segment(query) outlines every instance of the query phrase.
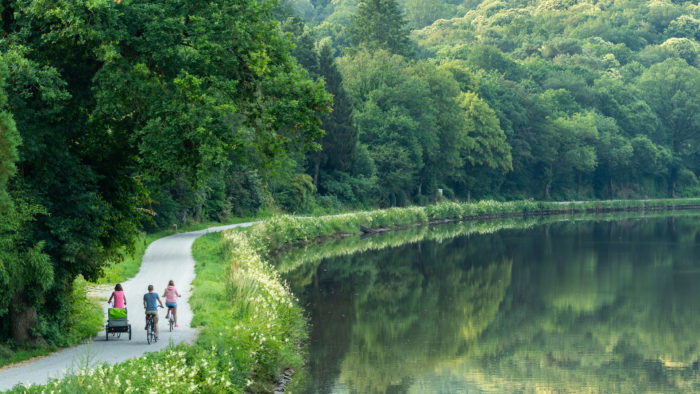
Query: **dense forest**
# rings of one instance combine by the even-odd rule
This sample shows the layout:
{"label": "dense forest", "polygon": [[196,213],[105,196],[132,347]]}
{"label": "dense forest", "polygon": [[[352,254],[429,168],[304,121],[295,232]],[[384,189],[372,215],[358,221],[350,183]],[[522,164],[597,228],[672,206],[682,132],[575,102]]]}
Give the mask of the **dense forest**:
{"label": "dense forest", "polygon": [[422,204],[441,199],[600,199],[698,195],[700,163],[700,8],[690,1],[568,1],[353,0],[225,1],[99,0],[17,0],[0,2],[0,292],[0,339],[59,341],[68,288],[78,274],[94,279],[122,247],[130,245],[138,232],[201,220],[224,220],[264,209],[303,212],[324,209]]}
{"label": "dense forest", "polygon": [[[368,201],[385,205],[420,203],[435,199],[439,188],[449,198],[542,199],[589,199],[697,195],[700,164],[700,70],[700,10],[694,2],[668,1],[539,1],[379,0],[353,1],[295,0],[287,4],[305,19],[290,17],[283,25],[296,43],[293,53],[309,71],[320,68],[328,51],[335,55],[339,76],[320,71],[336,99],[333,112],[323,124],[327,133],[322,142],[325,154],[306,164],[320,195],[334,196],[343,201]],[[335,161],[335,150],[349,146],[335,142],[350,132],[335,126],[343,119],[352,119],[358,142],[349,160]]]}

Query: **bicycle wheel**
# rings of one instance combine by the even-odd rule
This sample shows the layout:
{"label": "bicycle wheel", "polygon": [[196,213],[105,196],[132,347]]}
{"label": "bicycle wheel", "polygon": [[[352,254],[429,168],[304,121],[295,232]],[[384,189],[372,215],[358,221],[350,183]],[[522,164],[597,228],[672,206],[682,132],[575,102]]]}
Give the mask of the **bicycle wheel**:
{"label": "bicycle wheel", "polygon": [[129,323],[128,328],[128,339],[131,340],[131,334],[132,334],[131,330],[131,326]]}
{"label": "bicycle wheel", "polygon": [[152,325],[152,321],[149,320],[149,322],[147,325],[147,341],[149,345],[152,341],[153,337],[151,337],[155,334],[153,334]]}
{"label": "bicycle wheel", "polygon": [[174,321],[172,317],[170,317],[169,322],[169,327],[171,332],[173,331],[174,323]]}

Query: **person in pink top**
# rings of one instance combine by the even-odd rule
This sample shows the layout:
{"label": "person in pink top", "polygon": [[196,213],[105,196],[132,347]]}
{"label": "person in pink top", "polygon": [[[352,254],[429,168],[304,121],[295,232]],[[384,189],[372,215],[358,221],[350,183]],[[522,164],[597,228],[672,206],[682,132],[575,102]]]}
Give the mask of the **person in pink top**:
{"label": "person in pink top", "polygon": [[171,308],[172,308],[173,318],[175,322],[175,327],[178,327],[177,320],[177,302],[176,298],[181,296],[177,290],[174,285],[174,281],[170,280],[166,288],[163,293],[163,298],[165,298],[165,303],[167,308],[169,308],[166,314],[166,319],[168,319]]}
{"label": "person in pink top", "polygon": [[123,292],[123,289],[121,284],[116,284],[115,288],[108,301],[108,303],[111,303],[113,299],[114,301],[113,307],[115,308],[119,308],[124,309],[126,305],[126,300],[125,296]]}

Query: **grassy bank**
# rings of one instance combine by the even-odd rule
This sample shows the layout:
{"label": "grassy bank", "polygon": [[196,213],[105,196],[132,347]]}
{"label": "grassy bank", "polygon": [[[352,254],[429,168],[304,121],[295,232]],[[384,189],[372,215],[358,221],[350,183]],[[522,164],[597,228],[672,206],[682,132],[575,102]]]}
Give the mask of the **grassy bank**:
{"label": "grassy bank", "polygon": [[[93,370],[86,370],[44,386],[17,389],[18,392],[40,392],[44,390],[95,392],[142,392],[156,386],[161,392],[266,392],[272,390],[277,376],[286,368],[298,368],[302,363],[302,344],[306,335],[305,318],[289,289],[281,283],[276,270],[268,263],[270,256],[282,249],[341,234],[359,234],[360,225],[375,228],[396,228],[439,221],[539,215],[559,213],[574,213],[642,210],[673,210],[700,205],[700,200],[655,200],[651,201],[621,201],[573,203],[546,203],[526,201],[502,203],[488,201],[472,204],[442,203],[426,207],[396,208],[331,216],[302,218],[287,216],[274,217],[245,231],[236,230],[202,237],[195,242],[194,252],[197,276],[191,301],[195,315],[192,324],[201,327],[201,334],[194,346],[182,345],[113,366],[103,366]],[[480,231],[490,231],[488,225]],[[166,371],[154,375],[152,371]]]}
{"label": "grassy bank", "polygon": [[275,270],[250,247],[247,233],[240,231],[231,231],[224,234],[214,233],[198,238],[193,249],[196,265],[195,291],[190,300],[195,314],[192,324],[201,328],[199,337],[193,346],[181,345],[112,366],[103,365],[95,369],[82,369],[69,376],[42,386],[18,387],[15,392],[33,392],[54,391],[96,393],[113,392],[147,392],[152,388],[169,393],[192,392],[212,393],[225,392],[268,392],[273,390],[278,376],[287,368],[299,368],[303,362],[300,346],[307,333],[302,309],[297,305],[290,292],[281,282]]}
{"label": "grassy bank", "polygon": [[653,211],[676,210],[691,208],[700,209],[700,199],[668,199],[666,200],[622,200],[562,203],[558,202],[517,201],[509,202],[483,201],[475,203],[444,202],[424,207],[392,208],[380,210],[357,212],[333,216],[315,217],[295,217],[284,215],[268,219],[263,225],[255,226],[252,230],[253,245],[260,254],[265,256],[288,247],[305,243],[317,239],[342,234],[359,234],[361,226],[377,229],[383,228],[388,229],[435,222],[521,217],[561,214],[598,213],[622,211]]}
{"label": "grassy bank", "polygon": [[296,247],[273,257],[273,266],[283,275],[299,269],[311,272],[325,259],[358,254],[370,251],[377,251],[426,240],[444,241],[463,236],[494,233],[502,230],[513,229],[525,229],[550,223],[559,222],[568,218],[578,221],[583,220],[634,220],[644,218],[666,216],[683,217],[688,211],[654,211],[645,213],[635,212],[617,212],[598,214],[555,215],[497,219],[485,221],[464,221],[444,223],[437,225],[414,226],[398,231],[390,231],[378,233],[366,238],[357,236],[333,238],[317,243],[310,243]]}

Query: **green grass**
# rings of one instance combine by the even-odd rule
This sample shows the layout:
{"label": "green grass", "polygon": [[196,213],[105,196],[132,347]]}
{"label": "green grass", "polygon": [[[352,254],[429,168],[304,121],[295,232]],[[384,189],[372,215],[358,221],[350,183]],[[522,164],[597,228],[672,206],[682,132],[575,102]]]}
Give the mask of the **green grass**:
{"label": "green grass", "polygon": [[195,292],[191,298],[191,305],[195,314],[192,325],[203,327],[197,343],[207,345],[212,344],[226,348],[235,349],[233,362],[238,372],[237,379],[245,375],[245,380],[231,381],[233,385],[255,392],[267,392],[272,390],[274,382],[284,368],[298,368],[304,363],[297,346],[306,338],[306,322],[302,310],[295,302],[288,288],[283,285],[276,272],[250,245],[249,232],[235,230],[230,232],[209,234],[197,239],[193,247],[196,266]]}
{"label": "green grass", "polygon": [[195,269],[196,276],[192,284],[196,290],[191,297],[189,301],[194,314],[191,326],[211,326],[218,323],[225,325],[224,320],[228,318],[219,312],[230,309],[230,301],[225,299],[225,286],[221,278],[225,277],[227,266],[226,262],[228,249],[223,241],[222,233],[211,233],[197,239],[193,247],[193,256],[196,262]]}
{"label": "green grass", "polygon": [[53,346],[48,346],[44,345],[36,347],[29,346],[19,347],[11,343],[0,344],[0,367],[28,360],[34,357],[43,356],[47,355],[56,350],[57,348]]}

